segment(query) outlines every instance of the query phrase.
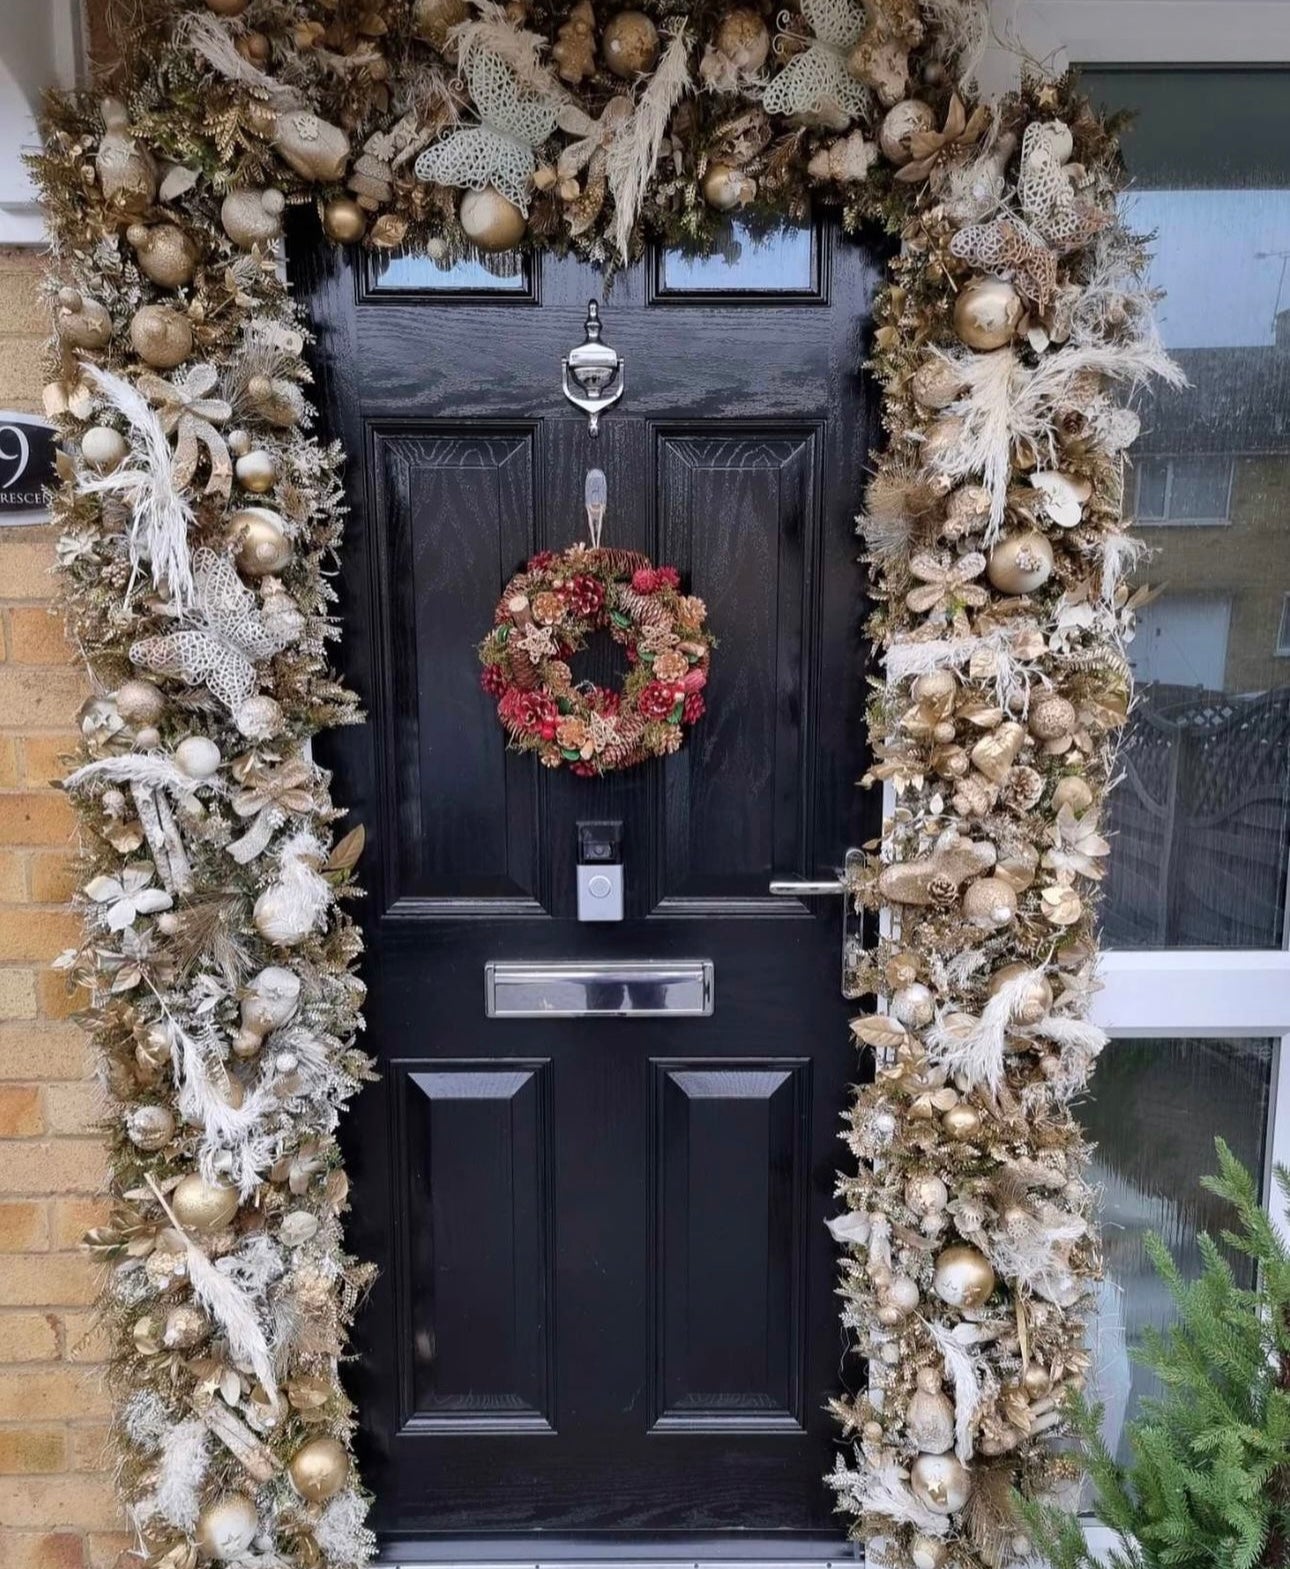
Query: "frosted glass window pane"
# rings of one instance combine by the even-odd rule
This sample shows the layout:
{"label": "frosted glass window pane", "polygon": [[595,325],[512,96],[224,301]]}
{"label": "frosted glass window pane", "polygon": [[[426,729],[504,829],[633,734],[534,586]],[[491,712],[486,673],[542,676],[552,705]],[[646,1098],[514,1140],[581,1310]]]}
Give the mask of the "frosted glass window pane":
{"label": "frosted glass window pane", "polygon": [[449,263],[440,262],[422,253],[396,251],[372,254],[369,259],[371,286],[374,292],[412,291],[436,293],[489,293],[506,294],[525,293],[528,287],[525,258],[511,252],[484,258],[465,258]]}
{"label": "frosted glass window pane", "polygon": [[664,293],[733,293],[737,292],[812,293],[816,290],[815,262],[812,229],[808,226],[781,227],[767,232],[757,231],[741,220],[731,220],[723,240],[709,256],[696,256],[669,249],[662,254],[661,281]]}
{"label": "frosted glass window pane", "polygon": [[1125,774],[1108,811],[1115,844],[1103,910],[1104,941],[1115,948],[1275,948],[1283,945],[1290,836],[1290,678],[1281,631],[1283,605],[1290,588],[1290,72],[1273,70],[1100,71],[1085,72],[1085,84],[1105,107],[1140,111],[1123,144],[1132,186],[1125,200],[1131,227],[1156,237],[1152,282],[1167,293],[1160,312],[1163,337],[1193,383],[1189,390],[1154,394],[1142,406],[1144,433],[1133,455],[1137,482],[1129,488],[1143,539],[1153,551],[1135,578],[1158,592],[1129,651],[1141,691],[1119,759]]}
{"label": "frosted glass window pane", "polygon": [[1092,1179],[1101,1190],[1105,1279],[1099,1290],[1099,1310],[1091,1338],[1096,1369],[1090,1393],[1106,1406],[1106,1432],[1113,1446],[1122,1446],[1124,1419],[1133,1415],[1143,1396],[1159,1392],[1152,1375],[1129,1359],[1146,1326],[1163,1328],[1171,1319],[1171,1302],[1144,1250],[1147,1233],[1159,1234],[1189,1279],[1201,1272],[1196,1240],[1202,1230],[1216,1236],[1231,1220],[1224,1204],[1199,1186],[1201,1177],[1215,1172],[1214,1137],[1221,1136],[1257,1178],[1263,1173],[1274,1048],[1272,1040],[1243,1038],[1211,1040],[1115,1040],[1099,1059],[1090,1093],[1076,1113],[1096,1148]]}

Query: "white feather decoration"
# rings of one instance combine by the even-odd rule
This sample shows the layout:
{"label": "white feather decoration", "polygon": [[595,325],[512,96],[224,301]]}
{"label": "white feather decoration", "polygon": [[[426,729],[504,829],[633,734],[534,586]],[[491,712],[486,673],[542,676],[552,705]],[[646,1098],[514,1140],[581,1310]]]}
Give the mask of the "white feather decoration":
{"label": "white feather decoration", "polygon": [[171,1426],[163,1438],[155,1486],[152,1493],[140,1506],[140,1516],[145,1511],[157,1515],[178,1530],[191,1531],[196,1527],[200,1511],[202,1487],[210,1461],[208,1430],[201,1419],[191,1419]]}
{"label": "white feather decoration", "polygon": [[224,789],[224,782],[215,777],[195,778],[184,773],[167,757],[160,753],[129,753],[88,763],[72,772],[63,782],[65,789],[75,790],[91,782],[100,780],[118,784],[138,785],[148,789],[161,788],[179,794],[189,794],[202,787],[218,792]]}
{"label": "white feather decoration", "polygon": [[313,1529],[314,1539],[334,1569],[356,1569],[367,1564],[375,1548],[375,1538],[365,1525],[369,1506],[360,1495],[350,1488],[339,1494],[327,1504]]}
{"label": "white feather decoration", "polygon": [[179,20],[175,29],[175,40],[200,56],[217,74],[226,80],[253,89],[254,93],[280,110],[298,107],[304,102],[300,93],[259,69],[238,52],[231,29],[205,11],[188,11]]}
{"label": "white feather decoration", "polygon": [[854,1513],[880,1515],[938,1537],[947,1536],[950,1526],[948,1517],[936,1514],[922,1503],[913,1492],[896,1462],[888,1461],[871,1467],[866,1460],[863,1470],[848,1470],[839,1456],[826,1481],[840,1496],[844,1495]]}
{"label": "white feather decoration", "polygon": [[[956,1338],[956,1332],[932,1321],[924,1321],[944,1362],[945,1376],[954,1388],[955,1422],[955,1452],[961,1463],[970,1464],[973,1454],[973,1435],[977,1417],[993,1381],[981,1360],[971,1355],[966,1345]],[[957,1326],[971,1330],[973,1326]]]}
{"label": "white feather decoration", "polygon": [[113,472],[97,477],[79,474],[76,488],[83,494],[114,495],[127,502],[133,511],[126,546],[136,573],[144,561],[149,561],[153,586],[183,607],[191,602],[195,585],[187,534],[194,517],[189,502],[174,477],[174,452],[157,414],[130,381],[86,362],[81,370],[105,400],[130,425],[134,438],[130,458]]}
{"label": "white feather decoration", "polygon": [[607,151],[606,178],[615,206],[612,239],[623,262],[628,260],[630,240],[659,155],[659,151],[674,109],[691,87],[688,58],[688,36],[683,28],[670,42],[655,73],[643,93],[634,113],[620,126]]}
{"label": "white feather decoration", "polygon": [[985,1087],[994,1095],[1003,1081],[1008,1033],[1015,1028],[1015,1016],[1033,987],[1044,980],[1043,969],[1025,969],[1004,983],[986,1004],[980,1017],[967,1025],[972,1016],[959,1013],[939,1020],[928,1032],[929,1060],[973,1086]]}

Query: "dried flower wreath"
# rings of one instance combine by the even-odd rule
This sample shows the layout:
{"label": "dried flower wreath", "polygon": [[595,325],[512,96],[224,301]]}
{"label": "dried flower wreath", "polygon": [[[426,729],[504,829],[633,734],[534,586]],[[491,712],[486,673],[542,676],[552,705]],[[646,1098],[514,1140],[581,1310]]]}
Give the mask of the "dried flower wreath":
{"label": "dried flower wreath", "polygon": [[[712,640],[704,625],[706,609],[701,599],[680,593],[680,574],[671,566],[657,567],[639,553],[578,545],[562,553],[542,552],[509,582],[497,606],[492,630],[480,646],[485,691],[497,700],[498,715],[514,747],[535,752],[545,767],[568,765],[574,773],[597,776],[679,751],[685,730],[703,716]],[[601,628],[625,649],[631,670],[620,692],[591,683],[576,683],[568,661]]]}
{"label": "dried flower wreath", "polygon": [[[877,778],[894,785],[896,806],[853,896],[891,911],[890,931],[852,979],[888,1005],[854,1025],[877,1070],[848,1112],[854,1169],[840,1177],[843,1315],[872,1382],[836,1404],[849,1446],[830,1480],[857,1536],[882,1539],[893,1564],[993,1569],[1028,1551],[1011,1499],[1066,1487],[1076,1464],[1059,1446],[1063,1396],[1088,1370],[1080,1312],[1099,1267],[1083,1141],[1068,1109],[1103,1040],[1084,1018],[1095,962],[1092,910],[1108,847],[1099,830],[1114,738],[1129,709],[1124,461],[1138,424],[1119,399],[1152,375],[1178,379],[1155,334],[1140,245],[1117,221],[1114,138],[1066,82],[1034,85],[994,108],[971,103],[971,63],[984,26],[977,0],[789,0],[787,5],[536,0],[145,0],[114,98],[51,101],[37,167],[50,218],[57,367],[46,397],[64,440],[58,552],[70,627],[98,686],[82,717],[83,757],[67,783],[82,816],[86,942],[67,964],[83,986],[112,1101],[113,1217],[90,1241],[106,1256],[122,1488],[148,1569],[191,1569],[199,1556],[241,1565],[359,1566],[372,1549],[347,1443],[355,1420],[336,1370],[364,1270],[343,1253],[337,1122],[368,1066],[353,1043],[361,1004],[357,933],[336,903],[358,853],[353,836],[331,847],[336,808],[308,746],[317,730],[356,719],[354,698],[330,675],[327,561],[341,537],[340,452],[312,435],[305,341],[274,256],[286,202],[317,199],[330,237],[452,258],[470,248],[567,247],[607,265],[636,254],[646,237],[704,248],[736,207],[775,222],[834,201],[848,230],[876,221],[903,240],[879,308],[875,354],[889,436],[862,517],[878,602],[871,633],[884,670],[870,709]],[[708,657],[697,609],[691,678]]]}

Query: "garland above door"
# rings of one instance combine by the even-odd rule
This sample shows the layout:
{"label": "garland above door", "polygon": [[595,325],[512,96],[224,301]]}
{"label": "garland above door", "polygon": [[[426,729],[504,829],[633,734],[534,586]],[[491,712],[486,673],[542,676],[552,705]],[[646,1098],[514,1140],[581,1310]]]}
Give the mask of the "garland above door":
{"label": "garland above door", "polygon": [[359,854],[308,746],[319,729],[358,718],[330,667],[329,560],[341,544],[340,451],[315,433],[299,322],[274,257],[286,202],[315,202],[334,241],[419,249],[446,263],[473,250],[562,249],[612,268],[652,241],[701,249],[717,244],[731,213],[773,225],[833,202],[848,229],[879,223],[900,240],[872,351],[888,432],[860,522],[874,574],[873,778],[894,787],[880,848],[848,882],[849,896],[892,917],[851,983],[887,1005],[853,1026],[878,1071],[851,1106],[838,1221],[844,1321],[873,1368],[870,1392],[837,1403],[847,1450],[829,1480],[854,1532],[914,1569],[1003,1564],[1029,1552],[1012,1494],[1048,1495],[1074,1482],[1061,1405],[1087,1374],[1081,1314],[1100,1269],[1083,1145],[1069,1108],[1103,1041],[1085,1019],[1095,956],[1093,911],[1109,848],[1100,831],[1112,746],[1130,706],[1123,474],[1138,422],[1122,400],[1152,375],[1180,379],[1158,344],[1138,241],[1117,220],[1114,136],[1066,82],[1035,82],[999,106],[975,103],[969,82],[986,19],[974,0],[811,0],[771,7],[292,0],[149,0],[119,45],[126,64],[114,97],[53,100],[36,166],[50,216],[57,369],[45,396],[64,440],[58,552],[69,625],[97,686],[82,715],[83,757],[68,781],[84,830],[86,942],[66,963],[83,985],[112,1100],[113,1218],[89,1240],[106,1257],[122,1490],[149,1569],[190,1569],[198,1559],[307,1568],[361,1564],[371,1549],[338,1364],[365,1270],[343,1253],[337,1123],[362,1077],[356,932],[337,903]]}

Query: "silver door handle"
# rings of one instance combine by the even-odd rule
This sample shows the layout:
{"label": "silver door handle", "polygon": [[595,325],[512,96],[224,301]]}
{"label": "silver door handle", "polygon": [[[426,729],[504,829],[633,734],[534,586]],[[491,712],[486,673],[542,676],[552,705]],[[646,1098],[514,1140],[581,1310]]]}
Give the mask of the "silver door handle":
{"label": "silver door handle", "polygon": [[769,891],[772,896],[804,898],[837,895],[847,891],[847,881],[841,876],[828,880],[772,880],[769,885]]}

